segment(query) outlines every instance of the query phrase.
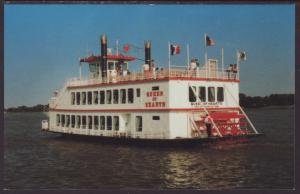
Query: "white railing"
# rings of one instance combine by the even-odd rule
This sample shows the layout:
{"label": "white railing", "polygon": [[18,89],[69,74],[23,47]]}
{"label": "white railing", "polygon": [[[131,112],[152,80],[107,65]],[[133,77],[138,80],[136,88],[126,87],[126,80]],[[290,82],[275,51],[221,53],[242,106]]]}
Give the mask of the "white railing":
{"label": "white railing", "polygon": [[227,72],[226,70],[222,71],[221,69],[217,69],[208,71],[207,72],[205,68],[201,68],[201,69],[194,70],[174,69],[169,70],[165,70],[142,72],[137,72],[131,73],[127,75],[114,75],[116,76],[109,75],[108,77],[100,78],[91,78],[85,79],[73,78],[68,81],[67,82],[67,87],[78,86],[91,85],[105,83],[113,83],[130,81],[145,80],[152,80],[166,78],[195,78],[214,79],[233,80],[238,79],[239,76],[238,73]]}

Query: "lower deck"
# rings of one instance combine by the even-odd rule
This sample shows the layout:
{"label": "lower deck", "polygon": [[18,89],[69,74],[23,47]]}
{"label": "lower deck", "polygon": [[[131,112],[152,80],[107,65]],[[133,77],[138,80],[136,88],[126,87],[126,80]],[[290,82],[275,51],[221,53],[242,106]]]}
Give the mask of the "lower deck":
{"label": "lower deck", "polygon": [[[123,137],[149,139],[168,139],[191,138],[207,138],[207,130],[204,119],[206,112],[202,110],[203,111],[193,111],[151,112],[89,112],[85,113],[79,112],[50,112],[49,117],[49,131],[69,134],[73,134],[93,136]],[[212,115],[216,115],[214,124],[212,128],[212,136],[221,136],[246,134],[253,133],[245,126],[246,122],[241,121],[243,117],[239,114],[237,110],[225,111],[220,111],[220,110],[209,113]]]}

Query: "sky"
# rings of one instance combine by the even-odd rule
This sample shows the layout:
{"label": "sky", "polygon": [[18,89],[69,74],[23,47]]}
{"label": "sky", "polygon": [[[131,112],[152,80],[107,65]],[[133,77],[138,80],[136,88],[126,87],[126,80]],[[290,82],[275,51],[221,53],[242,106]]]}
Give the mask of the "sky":
{"label": "sky", "polygon": [[[250,96],[264,96],[276,93],[294,93],[295,51],[295,5],[203,5],[108,5],[82,4],[74,5],[13,5],[5,4],[4,9],[4,104],[6,108],[24,105],[31,106],[38,104],[47,104],[54,90],[60,89],[67,80],[79,75],[79,58],[86,56],[90,53],[100,54],[100,34],[107,34],[109,47],[115,47],[117,39],[121,50],[124,44],[128,43],[143,48],[145,40],[150,40],[152,44],[152,57],[158,67],[168,67],[168,42],[181,46],[181,53],[171,58],[172,65],[179,66],[186,66],[186,45],[189,44],[190,50],[190,56],[198,59],[200,63],[204,63],[204,33],[214,40],[216,44],[208,48],[208,57],[217,59],[221,62],[221,48],[224,48],[224,62],[226,67],[231,63],[236,63],[236,50],[246,51],[248,60],[240,62],[240,92]],[[132,50],[127,54],[144,59],[144,50]],[[141,69],[143,62],[138,60],[129,65],[132,70],[137,70]],[[87,66],[85,66],[83,72],[87,75]]]}

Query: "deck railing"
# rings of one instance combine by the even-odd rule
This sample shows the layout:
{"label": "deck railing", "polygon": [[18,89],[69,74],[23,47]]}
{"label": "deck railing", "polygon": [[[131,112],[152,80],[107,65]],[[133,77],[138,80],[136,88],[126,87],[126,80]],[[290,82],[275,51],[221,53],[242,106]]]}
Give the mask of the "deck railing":
{"label": "deck railing", "polygon": [[68,87],[73,86],[77,86],[97,84],[106,83],[113,83],[130,81],[147,80],[151,80],[167,78],[198,78],[211,79],[230,80],[234,80],[239,79],[239,73],[235,73],[226,71],[218,70],[213,70],[207,71],[204,68],[196,70],[185,70],[179,69],[163,70],[155,71],[139,72],[135,72],[125,75],[118,75],[108,74],[108,77],[100,78],[91,78],[85,79],[73,78],[66,82]]}

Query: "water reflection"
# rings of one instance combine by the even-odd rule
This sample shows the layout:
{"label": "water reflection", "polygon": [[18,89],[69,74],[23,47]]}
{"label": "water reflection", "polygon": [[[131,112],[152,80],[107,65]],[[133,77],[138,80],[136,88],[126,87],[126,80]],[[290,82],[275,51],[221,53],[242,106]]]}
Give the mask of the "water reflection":
{"label": "water reflection", "polygon": [[[45,117],[41,114],[5,114],[5,123],[4,182],[5,188],[16,189],[137,189],[234,189],[238,188],[289,189],[293,187],[294,166],[293,157],[293,125],[291,119],[294,115],[288,110],[263,110],[259,109],[249,114],[258,128],[263,129],[267,136],[259,141],[251,143],[215,146],[208,148],[157,148],[104,144],[98,142],[80,141],[62,138],[57,135],[44,134],[39,131],[41,121]],[[283,120],[276,123],[279,119]]]}
{"label": "water reflection", "polygon": [[242,153],[237,154],[225,152],[219,148],[211,148],[204,150],[193,150],[188,152],[184,151],[179,152],[173,151],[165,154],[164,159],[166,170],[161,172],[161,177],[165,180],[163,187],[170,188],[195,188],[200,189],[223,188],[234,188],[242,186],[245,178],[247,178],[246,158]]}

